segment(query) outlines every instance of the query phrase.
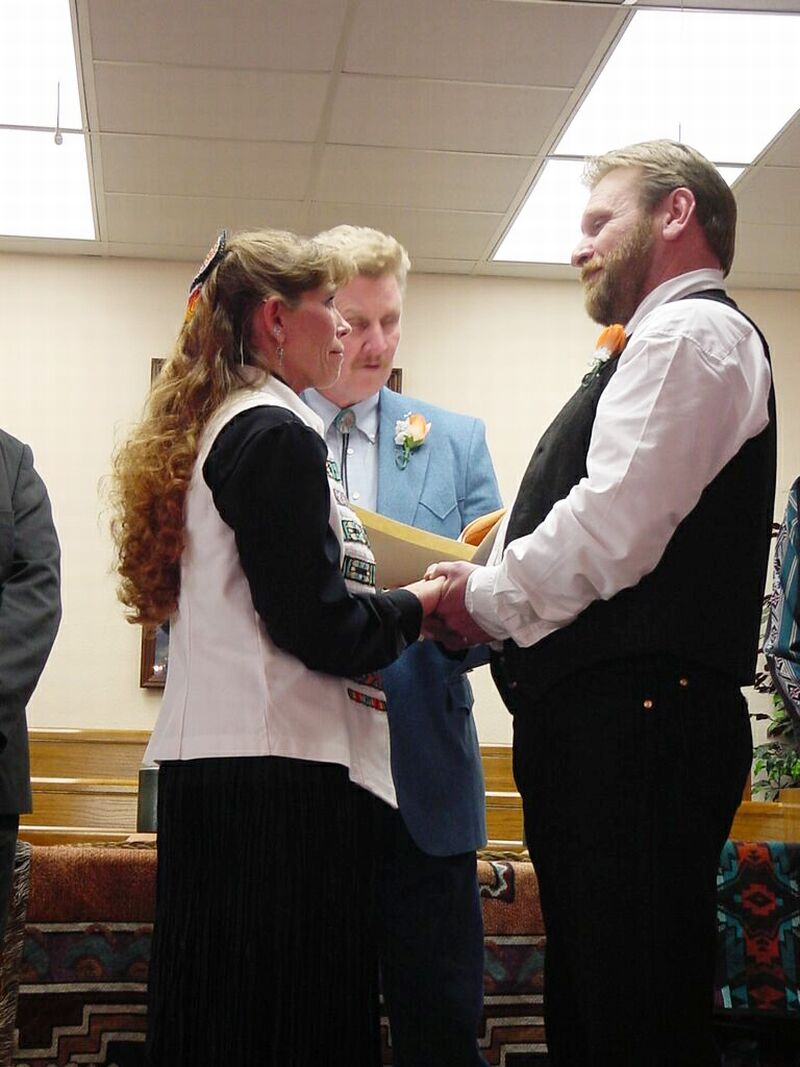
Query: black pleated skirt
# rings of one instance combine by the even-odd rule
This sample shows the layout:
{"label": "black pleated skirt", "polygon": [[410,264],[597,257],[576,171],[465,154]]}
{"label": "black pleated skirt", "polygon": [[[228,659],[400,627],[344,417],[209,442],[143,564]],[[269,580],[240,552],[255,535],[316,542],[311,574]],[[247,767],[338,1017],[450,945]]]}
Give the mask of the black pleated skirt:
{"label": "black pleated skirt", "polygon": [[208,759],[162,763],[159,774],[157,901],[149,984],[147,1063],[153,1067],[278,1067],[319,1067],[331,1063],[346,1063],[352,1067],[375,1067],[379,1062],[377,963],[374,911],[374,876],[379,800],[351,783],[342,766],[271,757]]}

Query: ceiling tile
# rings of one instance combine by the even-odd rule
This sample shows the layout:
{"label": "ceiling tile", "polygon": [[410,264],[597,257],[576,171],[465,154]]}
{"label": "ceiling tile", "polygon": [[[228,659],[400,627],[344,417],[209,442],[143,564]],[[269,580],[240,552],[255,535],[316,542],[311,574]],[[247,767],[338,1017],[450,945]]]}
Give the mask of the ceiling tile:
{"label": "ceiling tile", "polygon": [[534,155],[539,152],[555,121],[569,100],[570,90],[512,86],[480,85],[473,83],[344,75],[338,83],[328,135],[329,141],[347,144],[393,146],[478,152]]}
{"label": "ceiling tile", "polygon": [[302,198],[309,179],[313,147],[308,144],[288,144],[284,142],[250,142],[104,134],[99,136],[105,189],[109,192],[240,198],[292,200]]}
{"label": "ceiling tile", "polygon": [[345,61],[346,72],[398,75],[507,84],[573,87],[580,79],[601,38],[621,16],[619,9],[581,7],[579,12],[570,4],[533,4],[478,0],[372,0],[359,6]]}
{"label": "ceiling tile", "polygon": [[175,246],[160,244],[109,242],[107,246],[107,255],[129,258],[139,258],[189,262],[195,264],[195,270],[187,272],[187,288],[190,279],[196,271],[197,267],[203,260],[208,250],[209,245],[181,246]]}
{"label": "ceiling tile", "polygon": [[[681,0],[680,6],[689,9],[736,11],[762,11],[782,13],[800,12],[800,0],[756,0]],[[661,7],[674,8],[679,6],[675,0],[647,0],[647,7]]]}
{"label": "ceiling tile", "polygon": [[750,223],[780,225],[800,225],[800,168],[760,166],[748,177],[741,190],[736,192],[739,224]]}
{"label": "ceiling tile", "polygon": [[331,69],[347,5],[346,0],[270,0],[266,3],[249,0],[225,0],[225,4],[187,0],[88,0],[93,59],[197,66],[283,70],[326,71]]}
{"label": "ceiling tile", "polygon": [[472,273],[476,263],[471,260],[428,258],[416,256],[414,260],[413,269],[415,273],[452,274],[468,275]]}
{"label": "ceiling tile", "polygon": [[777,166],[800,166],[800,113],[796,113],[794,117],[763,158],[765,164]]}
{"label": "ceiling tile", "polygon": [[111,242],[142,244],[159,243],[175,246],[201,246],[207,249],[221,229],[237,230],[266,228],[302,229],[303,211],[297,203],[280,201],[150,196],[146,197],[123,194],[108,194],[106,198],[107,233],[104,238]]}
{"label": "ceiling tile", "polygon": [[368,207],[344,203],[319,203],[312,206],[309,232],[318,232],[344,222],[356,225],[370,226],[395,236],[408,250],[413,266],[415,257],[454,259],[473,261],[482,255],[502,219],[501,215],[475,212],[439,211],[419,211],[381,206]]}
{"label": "ceiling tile", "polygon": [[736,273],[750,273],[791,274],[796,276],[800,288],[800,225],[758,225],[743,223],[738,226],[735,262]]}
{"label": "ceiling tile", "polygon": [[[219,228],[255,228],[268,224],[303,230],[351,220],[394,232],[408,245],[418,270],[572,278],[571,268],[536,264],[493,264],[484,258],[523,194],[538,159],[560,133],[569,108],[596,73],[612,41],[634,9],[617,0],[228,0],[223,4],[191,0],[69,0],[78,19],[80,52],[101,241],[77,242],[0,237],[0,249],[199,260]],[[737,285],[800,287],[800,114],[737,187],[740,210],[739,250],[731,277]],[[684,0],[685,7],[800,11],[800,0]],[[654,0],[658,6],[676,6],[675,0]]]}
{"label": "ceiling tile", "polygon": [[329,78],[321,74],[299,74],[97,63],[94,69],[100,132],[140,133],[261,140],[312,141],[316,138]]}
{"label": "ceiling tile", "polygon": [[484,156],[471,154],[329,145],[324,152],[315,199],[426,208],[505,212],[531,167],[531,159],[509,156]]}

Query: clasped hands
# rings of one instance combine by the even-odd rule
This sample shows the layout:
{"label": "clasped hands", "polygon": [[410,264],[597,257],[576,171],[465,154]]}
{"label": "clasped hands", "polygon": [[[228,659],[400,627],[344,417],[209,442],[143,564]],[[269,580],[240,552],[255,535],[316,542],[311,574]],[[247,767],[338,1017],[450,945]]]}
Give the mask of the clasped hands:
{"label": "clasped hands", "polygon": [[405,587],[420,599],[423,609],[422,635],[437,641],[449,650],[462,650],[470,646],[491,641],[492,637],[480,628],[471,617],[465,606],[465,594],[467,582],[476,565],[462,561],[437,563],[429,566],[423,579]]}

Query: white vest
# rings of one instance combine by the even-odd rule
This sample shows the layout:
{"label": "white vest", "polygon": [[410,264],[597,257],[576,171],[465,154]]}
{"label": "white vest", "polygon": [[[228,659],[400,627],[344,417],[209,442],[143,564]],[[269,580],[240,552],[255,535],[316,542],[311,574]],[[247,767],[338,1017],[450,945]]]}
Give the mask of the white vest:
{"label": "white vest", "polygon": [[[237,391],[220,407],[204,430],[185,504],[186,543],[181,562],[181,584],[177,611],[170,621],[169,669],[160,713],[144,759],[152,762],[213,757],[273,755],[340,764],[349,768],[349,779],[393,805],[397,805],[390,767],[389,738],[384,692],[363,683],[311,670],[272,642],[253,604],[247,579],[242,571],[232,529],[221,519],[201,470],[219,431],[238,413],[257,406],[272,405],[288,409],[322,437],[322,421],[283,383],[271,377],[262,387]],[[360,582],[345,581],[351,592],[373,592],[373,587],[364,583],[363,571],[374,573],[374,562],[359,520],[347,506],[334,463],[327,463],[331,494],[330,525],[340,542],[340,559],[346,574],[353,569],[363,575]]]}

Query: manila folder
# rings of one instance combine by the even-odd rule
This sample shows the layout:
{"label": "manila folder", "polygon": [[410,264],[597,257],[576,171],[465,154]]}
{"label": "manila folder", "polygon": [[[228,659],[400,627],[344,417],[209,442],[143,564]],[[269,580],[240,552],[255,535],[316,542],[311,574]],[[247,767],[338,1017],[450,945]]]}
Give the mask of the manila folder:
{"label": "manila folder", "polygon": [[429,564],[442,561],[471,560],[476,547],[414,527],[388,517],[354,505],[350,501],[350,505],[366,528],[371,548],[377,562],[376,583],[377,588],[394,588],[422,578]]}

